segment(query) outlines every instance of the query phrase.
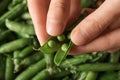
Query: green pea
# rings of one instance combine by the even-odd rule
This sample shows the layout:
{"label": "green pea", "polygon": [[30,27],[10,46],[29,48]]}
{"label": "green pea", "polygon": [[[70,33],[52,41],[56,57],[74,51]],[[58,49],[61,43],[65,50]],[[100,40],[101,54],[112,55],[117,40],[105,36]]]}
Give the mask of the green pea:
{"label": "green pea", "polygon": [[57,36],[57,39],[62,42],[63,41],[65,41],[65,35],[62,34],[62,35]]}
{"label": "green pea", "polygon": [[66,43],[65,43],[61,46],[61,50],[65,52],[66,52],[68,48],[68,44]]}
{"label": "green pea", "polygon": [[51,48],[56,46],[56,45],[55,41],[51,40],[48,41],[48,46],[51,47]]}
{"label": "green pea", "polygon": [[68,39],[71,39],[70,32],[67,36]]}

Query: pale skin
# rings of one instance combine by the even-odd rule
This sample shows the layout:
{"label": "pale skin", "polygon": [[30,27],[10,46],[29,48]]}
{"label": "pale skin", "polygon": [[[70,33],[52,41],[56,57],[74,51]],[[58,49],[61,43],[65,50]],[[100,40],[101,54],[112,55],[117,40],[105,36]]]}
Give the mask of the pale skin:
{"label": "pale skin", "polygon": [[[72,42],[77,46],[73,46],[70,53],[73,54],[74,52],[74,54],[99,51],[115,51],[119,49],[120,49],[120,0],[106,0],[101,6],[89,15],[72,30],[71,34],[71,38]],[[29,11],[31,15],[34,25],[36,34],[41,45],[43,45],[50,35],[52,36],[56,36],[62,34],[62,33],[66,27],[66,26],[70,25],[77,19],[80,14],[81,10],[79,6],[80,6],[80,0],[28,0],[28,3]]]}

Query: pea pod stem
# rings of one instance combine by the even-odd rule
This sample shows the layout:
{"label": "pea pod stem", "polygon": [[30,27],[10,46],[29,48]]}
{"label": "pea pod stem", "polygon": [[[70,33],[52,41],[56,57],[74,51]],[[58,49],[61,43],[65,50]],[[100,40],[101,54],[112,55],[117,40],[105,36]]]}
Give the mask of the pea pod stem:
{"label": "pea pod stem", "polygon": [[120,64],[119,63],[115,64],[111,63],[95,63],[93,64],[85,64],[79,65],[77,70],[80,71],[107,71],[120,70]]}

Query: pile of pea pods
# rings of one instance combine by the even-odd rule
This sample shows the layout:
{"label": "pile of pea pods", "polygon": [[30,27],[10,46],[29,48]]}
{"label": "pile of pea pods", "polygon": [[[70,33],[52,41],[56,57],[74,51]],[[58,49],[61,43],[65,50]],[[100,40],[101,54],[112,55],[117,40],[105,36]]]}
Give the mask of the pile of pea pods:
{"label": "pile of pea pods", "polygon": [[[40,46],[34,30],[34,28],[28,9],[26,0],[0,0],[0,80],[120,80],[120,50],[117,51],[112,54],[107,53],[109,52],[103,51],[95,52],[82,54],[74,56],[72,55],[68,55],[69,52],[73,44],[70,39],[70,33],[73,28],[83,19],[86,17],[86,14],[81,14],[78,20],[77,20],[71,25],[69,29],[65,30],[61,35],[54,37],[51,36],[46,42],[43,46]],[[83,8],[87,7],[96,8],[99,4],[96,3],[99,2],[99,3],[104,0],[82,0],[81,7]]]}

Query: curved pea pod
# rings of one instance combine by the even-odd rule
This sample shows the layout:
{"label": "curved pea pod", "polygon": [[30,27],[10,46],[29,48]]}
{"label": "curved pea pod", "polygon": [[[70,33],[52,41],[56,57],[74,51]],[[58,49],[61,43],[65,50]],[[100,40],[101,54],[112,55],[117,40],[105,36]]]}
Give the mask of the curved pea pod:
{"label": "curved pea pod", "polygon": [[15,32],[19,34],[19,33],[31,35],[35,35],[34,27],[32,25],[24,24],[13,21],[11,21],[7,19],[6,22],[6,27],[10,30]]}
{"label": "curved pea pod", "polygon": [[50,37],[44,45],[39,48],[39,50],[43,53],[48,54],[52,54],[57,51],[60,46],[60,44],[58,40],[54,37]]}
{"label": "curved pea pod", "polygon": [[45,69],[43,70],[33,77],[31,80],[47,80],[50,75],[48,71]]}
{"label": "curved pea pod", "polygon": [[29,38],[21,38],[23,39],[18,39],[4,44],[0,46],[0,53],[6,53],[11,52],[18,49],[22,48],[27,45],[31,43],[31,39]]}
{"label": "curved pea pod", "polygon": [[55,55],[54,59],[54,63],[58,66],[60,65],[63,60],[64,58],[65,60],[65,58],[69,52],[73,44],[71,40],[69,43],[70,44],[64,44],[60,47],[62,48],[59,48],[59,49]]}
{"label": "curved pea pod", "polygon": [[15,80],[30,80],[32,77],[43,69],[45,68],[46,64],[44,59],[41,60],[27,68],[27,69],[18,75]]}
{"label": "curved pea pod", "polygon": [[0,17],[0,27],[5,25],[5,20],[8,19],[14,19],[18,16],[22,14],[24,11],[25,6],[26,8],[26,4],[19,4],[17,5],[9,11],[5,13],[5,14]]}
{"label": "curved pea pod", "polygon": [[32,54],[33,50],[33,46],[29,46],[25,47],[18,55],[18,58],[21,58],[22,59],[26,57],[31,54]]}
{"label": "curved pea pod", "polygon": [[14,73],[14,67],[12,58],[8,56],[6,61],[6,65],[5,76],[5,80],[13,80],[14,76],[13,71]]}

